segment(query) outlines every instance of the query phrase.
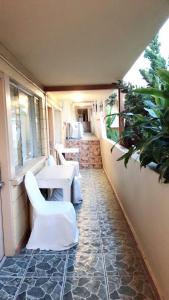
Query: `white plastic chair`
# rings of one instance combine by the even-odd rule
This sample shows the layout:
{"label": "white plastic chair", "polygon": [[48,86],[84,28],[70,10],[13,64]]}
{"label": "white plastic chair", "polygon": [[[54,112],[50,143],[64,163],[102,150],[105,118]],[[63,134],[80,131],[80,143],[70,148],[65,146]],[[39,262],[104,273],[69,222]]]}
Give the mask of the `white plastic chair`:
{"label": "white plastic chair", "polygon": [[49,155],[48,158],[47,162],[49,166],[55,166],[56,164],[56,162],[53,156],[51,155]]}
{"label": "white plastic chair", "polygon": [[28,249],[53,250],[59,251],[71,248],[73,246],[78,243],[78,236],[79,234],[76,223],[76,216],[75,211],[73,206],[70,202],[62,201],[47,201],[46,202],[39,189],[35,177],[30,171],[25,174],[25,185],[27,193],[33,208],[33,214],[32,231],[28,242],[26,246],[27,250]]}
{"label": "white plastic chair", "polygon": [[60,149],[56,150],[58,151],[58,157],[59,155],[60,163],[63,165],[73,165],[75,168],[75,176],[80,177],[81,177],[79,169],[79,163],[78,161],[68,160],[65,159]]}
{"label": "white plastic chair", "polygon": [[81,122],[73,122],[71,123],[70,124],[70,135],[72,139],[80,139],[82,138],[84,133],[83,126]]}
{"label": "white plastic chair", "polygon": [[60,162],[59,155],[58,151],[60,151],[58,150],[64,147],[63,144],[57,143],[56,143],[54,147],[54,148],[56,151],[56,160],[58,165]]}
{"label": "white plastic chair", "polygon": [[[59,188],[51,190],[51,193],[47,200],[50,201],[63,201],[63,190],[64,189]],[[56,164],[56,162],[53,156],[51,155],[49,155],[48,158],[47,162],[49,166],[55,166]]]}

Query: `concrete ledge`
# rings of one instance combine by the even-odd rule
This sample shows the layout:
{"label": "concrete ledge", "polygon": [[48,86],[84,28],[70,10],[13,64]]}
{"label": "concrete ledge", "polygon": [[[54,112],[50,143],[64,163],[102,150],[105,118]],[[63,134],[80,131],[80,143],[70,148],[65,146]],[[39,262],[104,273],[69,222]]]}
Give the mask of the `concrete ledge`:
{"label": "concrete ledge", "polygon": [[33,173],[37,173],[42,167],[46,160],[46,156],[41,156],[43,157],[33,159],[22,168],[20,172],[17,173],[15,177],[10,180],[13,186],[19,185],[22,182],[27,171],[32,171]]}

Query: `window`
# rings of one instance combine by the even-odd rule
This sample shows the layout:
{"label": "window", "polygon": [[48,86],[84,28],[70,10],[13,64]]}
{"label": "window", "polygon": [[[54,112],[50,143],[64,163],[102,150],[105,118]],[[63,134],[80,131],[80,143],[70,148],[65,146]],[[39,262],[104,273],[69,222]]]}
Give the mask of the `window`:
{"label": "window", "polygon": [[40,116],[40,100],[36,96],[28,94],[27,92],[23,91],[15,85],[11,84],[10,88],[11,98],[12,120],[12,131],[14,152],[15,168],[16,170],[23,166],[29,160],[36,157],[41,156],[42,152],[41,147],[41,139]]}

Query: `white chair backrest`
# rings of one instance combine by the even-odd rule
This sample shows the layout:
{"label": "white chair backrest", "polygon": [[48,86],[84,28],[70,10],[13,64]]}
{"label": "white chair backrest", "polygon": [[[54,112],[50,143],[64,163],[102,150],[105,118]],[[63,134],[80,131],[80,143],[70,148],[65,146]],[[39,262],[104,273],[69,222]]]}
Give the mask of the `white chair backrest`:
{"label": "white chair backrest", "polygon": [[48,165],[51,166],[55,166],[56,164],[56,162],[53,156],[51,155],[49,155],[48,158]]}
{"label": "white chair backrest", "polygon": [[55,149],[56,150],[57,150],[64,147],[63,144],[57,143],[56,143],[54,147]]}
{"label": "white chair backrest", "polygon": [[42,207],[43,204],[45,204],[45,200],[40,191],[35,177],[32,172],[28,171],[25,176],[25,185],[28,196],[31,203],[34,209],[35,208],[37,210]]}
{"label": "white chair backrest", "polygon": [[61,150],[58,149],[58,153],[60,161],[60,162],[62,165],[66,164],[66,161],[61,151]]}

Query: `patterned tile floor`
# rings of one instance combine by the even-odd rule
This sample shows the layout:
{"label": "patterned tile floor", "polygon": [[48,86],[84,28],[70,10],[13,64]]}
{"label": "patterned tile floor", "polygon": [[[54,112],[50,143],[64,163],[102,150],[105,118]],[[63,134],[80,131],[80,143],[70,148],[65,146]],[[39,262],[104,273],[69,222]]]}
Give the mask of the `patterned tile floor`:
{"label": "patterned tile floor", "polygon": [[0,268],[0,300],[9,300],[13,299],[18,300],[32,300],[36,299],[53,300],[106,300],[110,299],[133,300],[153,300],[157,299],[154,293],[138,250],[120,209],[116,201],[112,190],[103,170],[96,170],[92,169],[88,170],[81,170],[82,176],[82,191],[84,199],[83,204],[76,207],[77,217],[80,234],[79,244],[75,247],[67,251],[60,252],[50,251],[32,251],[24,249],[19,255],[13,258],[7,258]]}

